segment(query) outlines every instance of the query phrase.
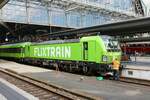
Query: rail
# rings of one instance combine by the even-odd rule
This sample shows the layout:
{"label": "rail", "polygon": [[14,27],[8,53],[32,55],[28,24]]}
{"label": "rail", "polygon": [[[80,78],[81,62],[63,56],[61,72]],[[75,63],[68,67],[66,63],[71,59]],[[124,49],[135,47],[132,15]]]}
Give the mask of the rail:
{"label": "rail", "polygon": [[121,77],[119,81],[129,83],[135,84],[139,85],[150,86],[150,80],[139,79],[135,78]]}
{"label": "rail", "polygon": [[[10,70],[4,69],[0,69],[0,73],[4,73],[10,76],[19,80],[25,81],[27,83],[31,85],[35,86],[39,88],[43,88],[41,89],[54,93],[55,95],[59,95],[60,97],[64,99],[65,97],[65,100],[67,99],[70,100],[103,100],[103,98],[94,96],[92,95],[87,94],[79,92],[71,91],[73,90],[66,89],[60,86],[57,86],[53,84],[49,84],[45,82],[34,79],[30,77],[25,76],[17,73]],[[37,92],[36,95],[38,95]]]}

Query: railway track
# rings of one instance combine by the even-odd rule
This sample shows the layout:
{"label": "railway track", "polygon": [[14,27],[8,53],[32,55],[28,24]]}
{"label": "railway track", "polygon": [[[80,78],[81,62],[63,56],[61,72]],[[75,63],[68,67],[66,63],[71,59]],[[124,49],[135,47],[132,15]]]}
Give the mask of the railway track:
{"label": "railway track", "polygon": [[65,89],[64,88],[50,85],[43,82],[37,81],[39,80],[32,79],[28,77],[23,76],[19,74],[12,72],[8,70],[0,69],[0,77],[15,85],[20,88],[36,97],[37,97],[41,100],[103,100],[102,98],[89,95],[90,94],[78,93]]}
{"label": "railway track", "polygon": [[[92,96],[88,94],[74,92],[63,88],[64,87],[58,87],[54,85],[55,86],[48,84],[47,84],[38,80],[33,79],[29,77],[21,75],[15,72],[13,72],[10,70],[0,69],[0,77],[3,78],[9,82],[24,90],[25,91],[26,91],[34,96],[39,98],[41,100],[103,100],[103,98]],[[144,80],[142,80],[130,78],[121,77],[120,80],[120,82],[130,83],[139,85],[150,86],[150,81]]]}
{"label": "railway track", "polygon": [[130,83],[139,85],[150,86],[150,81],[148,80],[138,79],[134,78],[122,77],[121,77],[119,81],[122,82]]}

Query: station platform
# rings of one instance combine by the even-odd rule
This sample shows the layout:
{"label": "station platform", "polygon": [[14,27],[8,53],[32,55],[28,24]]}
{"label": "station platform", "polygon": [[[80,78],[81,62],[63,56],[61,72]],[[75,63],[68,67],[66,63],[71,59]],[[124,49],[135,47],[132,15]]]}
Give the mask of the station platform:
{"label": "station platform", "polygon": [[35,97],[20,89],[14,85],[1,78],[0,79],[0,100],[37,100],[39,99]]}
{"label": "station platform", "polygon": [[125,68],[122,72],[122,76],[125,77],[134,78],[138,79],[149,80],[150,82],[150,57],[138,57],[134,58],[136,57],[131,57],[131,61],[127,63],[128,62],[124,63],[125,67]]}
{"label": "station platform", "polygon": [[[86,76],[73,74],[69,73],[46,69],[41,68],[27,65],[19,64],[14,62],[2,60],[0,60],[0,67],[3,68],[8,69],[26,76],[34,78],[47,83],[57,85],[67,89],[69,89],[76,92],[81,92],[93,95],[102,97],[105,100],[149,100],[150,96],[150,88],[148,88],[145,86],[130,84],[130,85],[126,83],[109,80],[101,80],[103,81],[96,80],[96,77],[94,76]],[[81,77],[84,77],[82,81],[81,78]]]}

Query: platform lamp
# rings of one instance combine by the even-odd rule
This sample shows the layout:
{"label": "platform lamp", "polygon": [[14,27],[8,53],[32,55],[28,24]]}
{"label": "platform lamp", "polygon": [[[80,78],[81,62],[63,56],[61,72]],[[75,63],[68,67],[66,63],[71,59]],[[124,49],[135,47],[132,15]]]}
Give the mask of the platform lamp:
{"label": "platform lamp", "polygon": [[8,38],[6,36],[5,41],[8,42]]}
{"label": "platform lamp", "polygon": [[8,37],[7,36],[11,33],[7,32],[9,33],[6,33],[6,36],[5,41],[8,42]]}

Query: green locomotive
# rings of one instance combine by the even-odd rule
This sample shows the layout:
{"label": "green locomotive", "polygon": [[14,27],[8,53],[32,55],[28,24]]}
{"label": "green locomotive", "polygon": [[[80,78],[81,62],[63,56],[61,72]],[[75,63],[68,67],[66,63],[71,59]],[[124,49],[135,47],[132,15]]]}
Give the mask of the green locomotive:
{"label": "green locomotive", "polygon": [[[48,41],[37,43],[29,43],[31,42],[26,43],[3,45],[0,46],[0,57],[10,57],[22,59],[22,61],[42,63],[41,64],[47,63],[49,65],[58,66],[60,69],[65,70],[70,72],[75,71],[81,71],[85,74],[89,74],[93,72],[104,74],[110,71],[110,67],[112,63],[112,60],[116,58],[120,60],[121,56],[121,50],[117,41],[113,40],[112,37],[108,36],[90,36],[86,37],[82,37],[81,39],[59,40],[56,40]],[[16,48],[14,50],[17,48],[22,50],[20,50],[11,52],[12,48]]]}

